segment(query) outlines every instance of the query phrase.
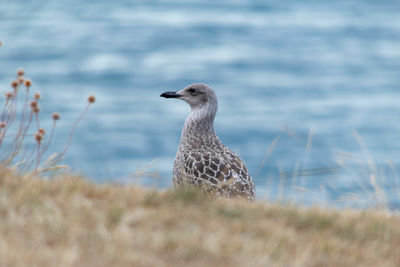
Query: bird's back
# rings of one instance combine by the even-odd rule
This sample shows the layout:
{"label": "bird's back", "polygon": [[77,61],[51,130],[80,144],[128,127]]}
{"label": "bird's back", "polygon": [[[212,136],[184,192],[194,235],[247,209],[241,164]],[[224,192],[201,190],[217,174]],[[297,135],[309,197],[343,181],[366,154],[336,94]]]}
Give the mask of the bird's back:
{"label": "bird's back", "polygon": [[175,160],[173,174],[173,179],[174,185],[178,187],[184,185],[192,185],[204,187],[208,190],[222,196],[229,197],[241,197],[253,200],[255,196],[255,188],[251,177],[248,172],[246,167],[242,161],[235,153],[225,146],[219,140],[214,142],[210,145],[200,146],[184,144],[179,147]]}

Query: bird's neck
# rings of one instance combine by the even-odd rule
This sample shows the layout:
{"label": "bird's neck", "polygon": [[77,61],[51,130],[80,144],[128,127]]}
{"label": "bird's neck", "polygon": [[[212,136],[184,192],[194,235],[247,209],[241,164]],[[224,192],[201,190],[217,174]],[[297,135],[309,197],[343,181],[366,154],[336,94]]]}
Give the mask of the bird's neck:
{"label": "bird's neck", "polygon": [[194,107],[189,115],[186,120],[182,131],[181,142],[190,143],[196,143],[205,139],[205,138],[214,141],[220,139],[216,135],[214,128],[214,119],[218,108],[206,104],[198,108]]}

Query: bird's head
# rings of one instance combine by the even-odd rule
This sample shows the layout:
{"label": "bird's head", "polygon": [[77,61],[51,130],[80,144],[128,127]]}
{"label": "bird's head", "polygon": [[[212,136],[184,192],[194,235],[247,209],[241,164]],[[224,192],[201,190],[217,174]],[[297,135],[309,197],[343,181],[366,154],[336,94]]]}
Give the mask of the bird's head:
{"label": "bird's head", "polygon": [[206,84],[200,83],[195,83],[190,85],[179,91],[167,91],[160,95],[161,97],[170,98],[178,98],[183,100],[191,106],[192,110],[201,108],[204,106],[209,105],[216,108],[217,106],[217,99],[215,94],[212,88]]}

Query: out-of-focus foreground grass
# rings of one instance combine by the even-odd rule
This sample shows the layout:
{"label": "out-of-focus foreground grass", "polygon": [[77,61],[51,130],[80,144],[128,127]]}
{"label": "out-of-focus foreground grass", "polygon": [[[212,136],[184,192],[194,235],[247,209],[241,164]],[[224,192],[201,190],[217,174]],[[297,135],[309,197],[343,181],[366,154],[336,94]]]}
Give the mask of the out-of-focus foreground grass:
{"label": "out-of-focus foreground grass", "polygon": [[188,190],[172,191],[156,191],[128,185],[124,186],[108,184],[101,185],[91,183],[81,178],[67,175],[49,180],[32,177],[15,177],[12,172],[2,169],[0,175],[0,266],[283,266],[400,266],[400,217],[379,211],[331,210],[319,208],[300,208],[260,202],[249,203],[238,200],[213,199],[195,191]]}

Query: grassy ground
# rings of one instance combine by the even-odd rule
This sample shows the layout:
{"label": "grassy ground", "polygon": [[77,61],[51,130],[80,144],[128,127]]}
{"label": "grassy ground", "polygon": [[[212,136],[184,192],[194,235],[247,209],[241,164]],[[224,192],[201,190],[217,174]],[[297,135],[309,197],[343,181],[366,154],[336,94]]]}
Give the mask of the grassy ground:
{"label": "grassy ground", "polygon": [[400,218],[376,211],[335,211],[318,208],[305,209],[259,202],[249,203],[237,200],[211,199],[198,192],[188,190],[178,191],[155,191],[131,186],[97,185],[76,177],[62,177],[51,180],[32,178],[15,178],[10,172],[0,171],[0,266],[282,266],[400,266]]}

